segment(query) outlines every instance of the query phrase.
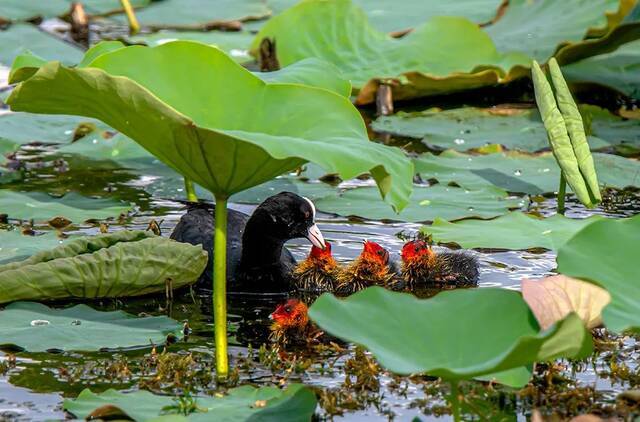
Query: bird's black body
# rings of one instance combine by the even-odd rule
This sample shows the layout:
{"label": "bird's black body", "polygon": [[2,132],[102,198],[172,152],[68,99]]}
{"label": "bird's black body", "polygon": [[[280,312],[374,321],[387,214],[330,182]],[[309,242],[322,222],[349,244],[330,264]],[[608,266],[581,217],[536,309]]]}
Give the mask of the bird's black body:
{"label": "bird's black body", "polygon": [[[292,271],[296,264],[294,257],[284,246],[287,241],[294,238],[307,237],[311,226],[315,227],[314,219],[316,211],[310,201],[292,193],[284,192],[268,198],[258,206],[251,216],[232,210],[228,210],[227,249],[227,282],[229,291],[278,292],[293,290]],[[171,235],[171,239],[196,245],[200,244],[209,253],[209,263],[198,281],[198,287],[211,289],[212,274],[215,203],[188,203],[187,213],[183,215]]]}

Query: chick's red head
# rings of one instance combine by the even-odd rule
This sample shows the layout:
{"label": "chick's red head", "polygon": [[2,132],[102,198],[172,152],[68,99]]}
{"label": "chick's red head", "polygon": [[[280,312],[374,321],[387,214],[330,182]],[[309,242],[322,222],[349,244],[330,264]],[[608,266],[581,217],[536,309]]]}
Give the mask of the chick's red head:
{"label": "chick's red head", "polygon": [[402,249],[401,255],[403,262],[407,262],[412,260],[426,256],[429,256],[432,252],[428,245],[425,241],[419,240],[415,240],[405,243]]}
{"label": "chick's red head", "polygon": [[364,259],[374,261],[386,265],[389,259],[389,252],[377,243],[369,241],[365,241],[363,251],[360,256]]}
{"label": "chick's red head", "polygon": [[325,260],[332,257],[331,249],[331,245],[329,242],[325,241],[325,248],[323,249],[318,247],[314,245],[311,249],[309,254],[309,258],[320,260]]}
{"label": "chick's red head", "polygon": [[297,299],[289,299],[288,301],[277,306],[274,312],[270,314],[269,318],[273,320],[272,329],[274,330],[279,329],[298,328],[302,329],[309,323],[308,314],[308,308],[304,303]]}

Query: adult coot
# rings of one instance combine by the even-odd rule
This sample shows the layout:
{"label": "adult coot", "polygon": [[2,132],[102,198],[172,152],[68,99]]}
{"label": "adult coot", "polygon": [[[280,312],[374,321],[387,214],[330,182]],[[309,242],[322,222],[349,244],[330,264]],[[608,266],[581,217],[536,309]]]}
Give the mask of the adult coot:
{"label": "adult coot", "polygon": [[[296,263],[294,256],[283,246],[288,240],[296,238],[308,238],[315,247],[324,248],[325,244],[323,237],[315,222],[315,207],[310,200],[290,192],[282,192],[268,198],[257,207],[251,216],[234,210],[228,210],[227,257],[227,278],[229,291],[277,292],[288,291],[294,288],[292,273]],[[199,287],[211,288],[213,253],[213,240],[215,204],[198,202],[188,204],[187,213],[182,216],[170,237],[175,240],[202,246],[209,253],[209,262],[198,282]]]}

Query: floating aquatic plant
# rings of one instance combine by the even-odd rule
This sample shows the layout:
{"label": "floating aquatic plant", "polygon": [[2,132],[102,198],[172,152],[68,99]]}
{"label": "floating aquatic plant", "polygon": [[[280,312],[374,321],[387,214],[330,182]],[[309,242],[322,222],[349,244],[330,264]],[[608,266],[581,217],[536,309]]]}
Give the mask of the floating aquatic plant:
{"label": "floating aquatic plant", "polygon": [[[268,82],[246,70],[217,48],[194,42],[176,41],[151,48],[139,46],[116,48],[98,55],[98,46],[88,52],[80,67],[68,68],[55,61],[43,65],[17,86],[7,101],[13,110],[40,113],[71,114],[95,117],[138,142],[162,161],[187,178],[212,192],[216,200],[214,256],[214,309],[217,368],[219,378],[225,378],[228,374],[226,322],[226,258],[227,202],[231,195],[269,180],[310,160],[346,180],[368,171],[373,176],[383,197],[399,211],[406,205],[410,196],[413,167],[400,150],[369,142],[362,117],[347,98],[328,89],[301,85],[299,77],[296,83],[281,83],[275,75]],[[337,81],[339,77],[327,69],[324,81]],[[280,72],[285,81],[291,81],[293,72]],[[310,70],[300,67],[298,76]]]}

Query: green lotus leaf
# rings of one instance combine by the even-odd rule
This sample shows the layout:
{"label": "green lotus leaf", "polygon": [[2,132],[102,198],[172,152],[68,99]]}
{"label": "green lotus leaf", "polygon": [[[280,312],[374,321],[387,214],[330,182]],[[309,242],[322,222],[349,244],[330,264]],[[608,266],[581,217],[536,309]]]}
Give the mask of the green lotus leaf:
{"label": "green lotus leaf", "polygon": [[182,326],[176,321],[164,316],[137,318],[122,311],[105,312],[97,311],[83,304],[64,309],[54,309],[35,302],[15,302],[5,307],[0,313],[0,345],[5,346],[13,346],[29,352],[58,351],[64,350],[75,351],[90,351],[138,347],[164,343],[168,334],[177,337],[182,336]]}
{"label": "green lotus leaf", "polygon": [[[314,393],[300,384],[291,384],[284,391],[275,387],[264,387],[258,388],[248,385],[230,389],[223,397],[194,397],[199,410],[180,420],[192,421],[209,421],[213,419],[222,422],[276,420],[286,422],[310,421],[316,406],[316,399]],[[86,419],[95,409],[108,405],[118,408],[121,417],[140,422],[155,420],[159,416],[167,413],[166,409],[176,404],[175,398],[164,395],[156,395],[144,390],[126,393],[111,389],[97,394],[85,388],[76,399],[65,400],[62,408],[80,419]],[[177,413],[170,417],[181,417]],[[255,404],[264,401],[264,405]]]}
{"label": "green lotus leaf", "polygon": [[229,54],[234,60],[240,63],[252,62],[254,59],[248,51],[254,35],[246,31],[231,32],[219,31],[160,31],[149,34],[140,34],[127,39],[129,43],[142,43],[152,47],[176,40],[184,40],[197,41],[209,45],[215,46]]}
{"label": "green lotus leaf", "polygon": [[[400,6],[395,0],[354,0],[354,3],[363,9],[373,27],[379,31],[392,32],[406,30],[422,24],[427,20],[436,16],[454,16],[463,17],[479,24],[487,23],[494,18],[502,0],[458,0],[454,2],[445,2],[438,0],[417,0],[403,1]],[[267,5],[274,15],[280,14],[286,9],[296,4],[300,0],[267,0]]]}
{"label": "green lotus leaf", "polygon": [[[137,46],[123,48],[101,55],[85,68],[69,69],[55,62],[49,63],[15,89],[8,100],[13,110],[27,110],[40,113],[77,114],[98,118],[138,142],[158,158],[190,179],[214,193],[225,197],[271,179],[310,160],[347,179],[364,172],[371,172],[388,201],[399,209],[406,204],[411,188],[412,167],[401,151],[368,141],[365,127],[359,114],[347,99],[327,90],[294,84],[266,83],[240,66],[218,49],[194,42],[176,41],[152,48]],[[221,108],[219,98],[231,100]]]}
{"label": "green lotus leaf", "polygon": [[434,220],[433,224],[422,229],[424,233],[432,235],[434,241],[444,243],[455,243],[464,248],[483,248],[521,250],[536,248],[543,248],[556,251],[577,233],[585,227],[604,218],[597,215],[579,219],[573,219],[557,214],[550,217],[544,218],[518,212],[512,212],[492,220],[465,220],[454,223],[438,218]]}
{"label": "green lotus leaf", "polygon": [[[430,299],[422,300],[410,294],[392,292],[379,287],[372,287],[341,300],[330,294],[323,294],[310,308],[309,315],[323,330],[342,339],[363,345],[372,352],[381,365],[391,371],[401,374],[424,373],[449,380],[468,379],[495,373],[561,357],[579,358],[589,356],[592,348],[592,337],[574,313],[549,329],[541,332],[535,318],[518,292],[498,288],[464,289],[443,292]],[[523,386],[529,379],[518,379],[514,386]],[[496,318],[496,311],[509,318]]]}
{"label": "green lotus leaf", "polygon": [[29,51],[37,56],[50,60],[58,60],[66,64],[71,64],[78,63],[82,57],[82,51],[72,45],[29,24],[14,24],[5,30],[0,30],[0,64],[9,67],[17,56]]}
{"label": "green lotus leaf", "polygon": [[[489,186],[496,186],[509,192],[533,194],[551,193],[557,191],[560,172],[552,153],[543,153],[535,155],[524,154],[515,151],[482,155],[474,155],[448,150],[439,155],[425,154],[414,160],[415,169],[423,179],[434,179],[443,184],[454,183],[467,189],[477,189]],[[638,161],[610,154],[594,153],[593,156],[600,181],[602,185],[621,189],[632,186],[640,186],[640,165]]]}
{"label": "green lotus leaf", "polygon": [[13,230],[9,231],[3,230],[0,233],[0,265],[15,261],[23,260],[38,252],[55,247],[61,244],[64,240],[59,238],[55,232],[48,232],[44,234],[34,236],[24,235],[18,230]]}
{"label": "green lotus leaf", "polygon": [[555,52],[559,45],[570,42],[578,42],[587,36],[590,28],[608,28],[608,23],[606,13],[615,13],[618,9],[620,0],[587,0],[559,2],[555,0],[511,0],[505,12],[496,22],[485,29],[495,43],[498,50],[502,52],[519,51],[539,61],[545,61]]}
{"label": "green lotus leaf", "polygon": [[611,294],[611,301],[604,309],[602,314],[604,323],[609,330],[620,333],[629,330],[640,333],[640,280],[637,269],[638,243],[640,236],[640,215],[631,218],[619,220],[606,219],[589,225],[561,247],[557,256],[558,271],[562,274],[592,282],[606,289]]}
{"label": "green lotus leaf", "polygon": [[[164,0],[152,2],[149,6],[137,11],[136,15],[141,25],[157,28],[198,29],[206,29],[213,24],[218,24],[230,21],[238,21],[253,20],[268,17],[270,12],[262,0],[217,0],[214,8],[209,0]],[[112,17],[122,22],[127,20],[123,15],[117,15]]]}
{"label": "green lotus leaf", "polygon": [[[550,148],[545,130],[538,111],[534,109],[498,108],[483,109],[479,108],[466,107],[448,110],[431,109],[413,113],[399,112],[393,115],[378,117],[370,126],[376,131],[420,139],[426,144],[436,148],[451,149],[462,151],[474,148],[480,148],[490,144],[499,144],[511,149],[534,152]],[[640,121],[623,119],[597,107],[591,106],[582,106],[580,111],[591,119],[591,135],[588,140],[592,150],[620,144],[631,144],[640,146]]]}
{"label": "green lotus leaf", "polygon": [[368,219],[379,220],[418,222],[432,221],[438,217],[453,220],[469,217],[489,218],[504,214],[510,210],[523,207],[526,203],[526,199],[508,198],[507,192],[495,187],[486,187],[476,190],[469,190],[441,185],[437,185],[429,187],[416,187],[410,199],[410,203],[400,214],[396,214],[391,210],[379,199],[375,188],[363,187],[346,190],[342,193],[321,197],[315,201],[316,208],[322,211],[347,216],[356,216]]}
{"label": "green lotus leaf", "polygon": [[166,238],[152,236],[145,232],[135,231],[120,231],[115,233],[72,239],[51,250],[40,252],[24,260],[0,265],[0,304],[18,300],[45,300],[69,298],[95,298],[136,296],[165,291],[167,287],[178,288],[196,281],[206,266],[207,254],[198,246],[176,242]]}
{"label": "green lotus leaf", "polygon": [[69,193],[59,199],[43,192],[17,192],[4,189],[0,191],[0,213],[8,214],[9,218],[27,220],[32,219],[40,221],[47,220],[57,217],[63,217],[73,222],[79,223],[91,219],[106,219],[115,218],[130,211],[133,206],[108,198],[95,199],[83,196],[74,192]]}
{"label": "green lotus leaf", "polygon": [[[50,18],[64,15],[69,12],[73,0],[3,0],[0,6],[0,18],[11,21],[22,21],[31,20],[37,18]],[[93,14],[103,14],[122,9],[121,4],[119,0],[83,0],[82,3],[88,13]],[[130,0],[133,7],[140,7],[149,4],[151,0]]]}
{"label": "green lotus leaf", "polygon": [[368,21],[364,12],[348,0],[305,0],[268,21],[257,35],[252,46],[252,53],[256,52],[260,42],[265,37],[276,38],[278,59],[281,65],[288,65],[305,58],[316,57],[332,63],[340,69],[344,77],[351,81],[357,94],[356,104],[373,103],[378,84],[383,80],[392,86],[394,99],[402,99],[447,93],[505,82],[528,73],[529,61],[527,57],[519,53],[502,54],[498,52],[489,37],[476,25],[464,18],[448,17],[434,17],[401,39],[395,39],[374,29]]}
{"label": "green lotus leaf", "polygon": [[606,86],[619,91],[629,96],[636,98],[640,98],[640,81],[637,77],[637,73],[640,68],[640,41],[635,41],[623,45],[616,50],[612,52],[584,59],[562,67],[562,71],[569,82],[576,83],[595,83]]}

